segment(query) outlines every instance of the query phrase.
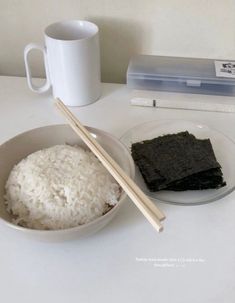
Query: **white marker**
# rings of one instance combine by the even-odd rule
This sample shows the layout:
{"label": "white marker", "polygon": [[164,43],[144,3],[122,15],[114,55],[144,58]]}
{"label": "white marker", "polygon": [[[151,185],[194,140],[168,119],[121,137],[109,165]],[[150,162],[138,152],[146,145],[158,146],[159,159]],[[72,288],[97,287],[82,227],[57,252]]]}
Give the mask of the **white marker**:
{"label": "white marker", "polygon": [[137,97],[131,99],[130,104],[136,106],[152,107],[161,108],[176,109],[191,110],[206,111],[219,112],[223,112],[234,113],[235,111],[235,104],[229,104],[211,103],[207,103],[195,101],[194,102],[190,101],[175,101],[159,100],[147,98],[143,98]]}

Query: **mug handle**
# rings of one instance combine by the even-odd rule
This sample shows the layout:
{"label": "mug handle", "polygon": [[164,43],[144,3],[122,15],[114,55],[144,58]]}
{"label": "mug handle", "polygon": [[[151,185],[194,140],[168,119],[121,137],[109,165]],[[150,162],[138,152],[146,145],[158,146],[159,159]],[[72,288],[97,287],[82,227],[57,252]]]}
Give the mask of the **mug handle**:
{"label": "mug handle", "polygon": [[[29,88],[33,91],[38,93],[42,93],[48,91],[51,85],[51,83],[49,75],[49,70],[47,60],[46,48],[34,43],[31,43],[27,45],[24,50],[24,59],[26,71],[27,80]],[[46,83],[42,86],[39,87],[34,85],[32,81],[31,70],[28,61],[28,56],[30,51],[34,49],[37,49],[42,51],[43,53],[44,63],[46,75]]]}

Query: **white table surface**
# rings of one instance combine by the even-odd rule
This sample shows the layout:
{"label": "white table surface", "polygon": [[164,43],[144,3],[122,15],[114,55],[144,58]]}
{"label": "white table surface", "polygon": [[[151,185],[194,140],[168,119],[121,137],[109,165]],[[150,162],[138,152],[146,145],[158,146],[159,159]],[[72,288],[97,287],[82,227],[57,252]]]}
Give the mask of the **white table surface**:
{"label": "white table surface", "polygon": [[[113,221],[98,233],[84,240],[62,243],[43,243],[30,240],[0,225],[0,302],[57,302],[95,302],[172,303],[235,303],[235,192],[223,199],[209,204],[197,206],[177,206],[161,203],[161,208],[167,215],[164,232],[157,234],[132,203],[128,200]],[[103,93],[101,99],[95,103],[86,107],[71,109],[84,124],[105,130],[119,137],[128,129],[140,123],[157,119],[182,119],[196,121],[215,127],[235,140],[235,114],[217,113],[193,111],[173,110],[132,107],[129,104],[130,92],[125,85],[115,84],[103,84]],[[0,76],[0,143],[26,130],[40,126],[65,122],[54,108],[50,94],[36,95],[28,89],[25,78]],[[203,100],[211,102],[235,102],[234,98],[209,96],[188,95],[158,92],[159,98],[170,100]]]}

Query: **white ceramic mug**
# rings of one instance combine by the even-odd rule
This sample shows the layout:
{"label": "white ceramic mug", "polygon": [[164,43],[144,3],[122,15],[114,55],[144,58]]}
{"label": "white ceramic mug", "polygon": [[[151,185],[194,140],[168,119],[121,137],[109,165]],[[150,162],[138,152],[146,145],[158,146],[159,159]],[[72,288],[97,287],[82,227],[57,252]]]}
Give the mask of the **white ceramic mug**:
{"label": "white ceramic mug", "polygon": [[[31,90],[40,93],[47,91],[52,85],[53,97],[59,97],[67,106],[81,106],[89,104],[96,101],[100,96],[101,92],[100,69],[100,54],[98,28],[95,24],[87,21],[72,20],[52,24],[47,27],[44,32],[45,40],[45,47],[32,43],[26,46],[24,52],[24,59],[28,84]],[[29,52],[33,49],[38,49],[43,52],[46,76],[46,83],[40,87],[35,86],[32,81],[31,72],[28,60]]]}

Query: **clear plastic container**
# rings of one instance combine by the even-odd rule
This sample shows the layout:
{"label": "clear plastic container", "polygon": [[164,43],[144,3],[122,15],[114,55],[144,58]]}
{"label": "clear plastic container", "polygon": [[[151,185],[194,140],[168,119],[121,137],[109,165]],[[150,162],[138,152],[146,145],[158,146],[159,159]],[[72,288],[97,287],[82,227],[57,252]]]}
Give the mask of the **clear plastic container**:
{"label": "clear plastic container", "polygon": [[130,61],[127,72],[127,86],[134,89],[138,89],[164,91],[180,92],[205,94],[224,95],[231,96],[235,95],[235,61],[207,59],[174,57],[159,56],[143,55],[138,55],[133,57]]}

